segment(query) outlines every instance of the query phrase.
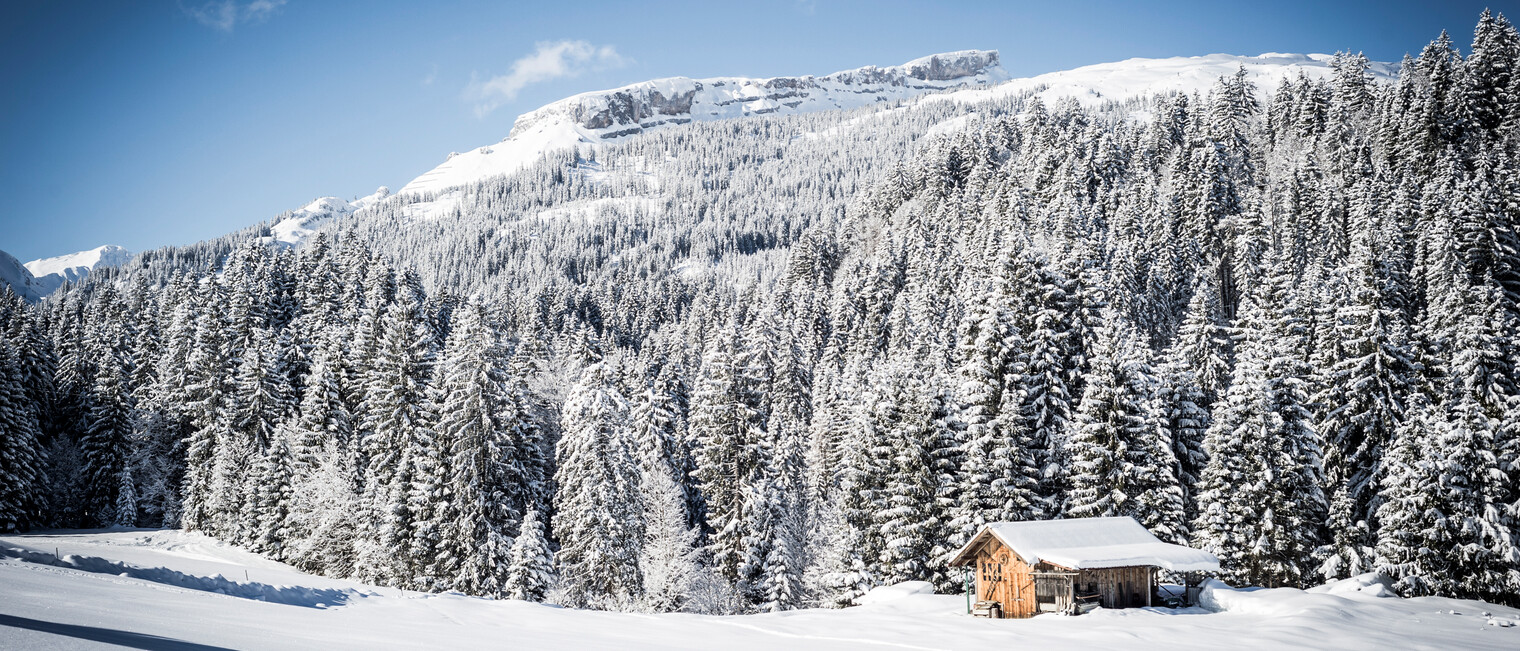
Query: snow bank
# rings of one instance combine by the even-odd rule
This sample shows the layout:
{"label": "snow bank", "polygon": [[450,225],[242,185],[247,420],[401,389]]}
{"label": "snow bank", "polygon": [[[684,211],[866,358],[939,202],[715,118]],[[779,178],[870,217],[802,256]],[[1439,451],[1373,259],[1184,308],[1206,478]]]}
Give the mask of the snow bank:
{"label": "snow bank", "polygon": [[319,589],[297,586],[279,586],[250,582],[236,582],[219,575],[208,577],[197,576],[162,567],[142,568],[102,558],[70,554],[57,556],[6,546],[0,546],[0,557],[9,557],[31,563],[131,578],[183,588],[272,603],[319,608],[343,604],[353,595],[353,591]]}
{"label": "snow bank", "polygon": [[1382,598],[1395,598],[1400,596],[1394,591],[1393,586],[1395,582],[1393,578],[1380,573],[1369,573],[1310,588],[1305,592],[1321,594],[1348,594],[1355,593]]}
{"label": "snow bank", "polygon": [[910,581],[892,585],[876,587],[855,600],[858,605],[867,605],[888,603],[901,600],[914,595],[934,595],[934,588],[931,583],[923,581]]}

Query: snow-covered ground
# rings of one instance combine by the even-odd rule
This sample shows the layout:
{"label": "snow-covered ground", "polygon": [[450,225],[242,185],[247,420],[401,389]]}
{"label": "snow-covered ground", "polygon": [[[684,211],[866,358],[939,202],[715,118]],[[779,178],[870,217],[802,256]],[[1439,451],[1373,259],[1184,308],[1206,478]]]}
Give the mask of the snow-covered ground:
{"label": "snow-covered ground", "polygon": [[533,603],[409,592],[314,576],[195,534],[174,530],[111,530],[0,536],[0,649],[146,648],[183,649],[403,648],[626,649],[981,649],[1036,645],[1064,648],[1186,649],[1191,648],[1520,649],[1520,611],[1478,602],[1433,598],[1399,599],[1369,579],[1347,581],[1313,590],[1233,590],[1216,583],[1204,594],[1207,608],[1100,611],[1079,617],[1045,616],[1027,620],[982,620],[964,615],[964,596],[926,594],[914,584],[878,589],[863,606],[841,610],[808,610],[748,616],[650,615],[571,610]]}

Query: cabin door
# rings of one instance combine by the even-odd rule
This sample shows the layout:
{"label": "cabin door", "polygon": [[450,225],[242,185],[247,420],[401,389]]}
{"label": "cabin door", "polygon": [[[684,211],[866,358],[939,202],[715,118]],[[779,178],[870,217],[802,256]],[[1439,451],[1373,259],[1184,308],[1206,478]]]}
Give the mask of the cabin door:
{"label": "cabin door", "polygon": [[[1010,602],[1005,608],[1013,617],[1028,617],[1036,614],[1036,596],[1037,590],[1034,576],[1023,565],[1019,564],[1020,571],[1013,572],[1007,577],[1010,593],[1009,597]],[[1015,567],[1010,553],[1008,568]]]}
{"label": "cabin door", "polygon": [[978,574],[977,579],[978,591],[977,600],[1002,601],[1001,590],[999,589],[1003,584],[1003,566],[994,556],[984,556],[978,560]]}

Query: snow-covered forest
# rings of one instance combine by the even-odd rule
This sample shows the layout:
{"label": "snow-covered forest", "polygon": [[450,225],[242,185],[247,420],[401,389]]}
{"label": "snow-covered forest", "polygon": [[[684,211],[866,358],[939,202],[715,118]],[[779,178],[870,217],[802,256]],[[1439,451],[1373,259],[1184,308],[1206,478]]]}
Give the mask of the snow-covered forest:
{"label": "snow-covered forest", "polygon": [[1217,553],[1232,584],[1300,587],[1382,570],[1402,593],[1520,603],[1520,165],[1520,35],[1506,19],[1484,13],[1465,57],[1445,34],[1403,63],[1397,81],[1374,84],[1361,55],[1338,55],[1330,78],[1291,77],[1264,94],[1242,74],[1219,79],[1210,92],[1095,105],[1044,102],[1033,92],[971,104],[943,102],[678,125],[598,147],[552,154],[521,172],[439,195],[404,196],[333,222],[300,248],[270,244],[268,224],[195,246],[149,251],[121,269],[97,271],[35,306],[9,293],[0,302],[0,532],[40,527],[163,526],[199,531],[313,572],[404,588],[539,600],[599,609],[731,613],[846,604],[875,586],[922,579],[954,592],[963,582],[944,563],[984,522],[1129,514],[1162,538]]}

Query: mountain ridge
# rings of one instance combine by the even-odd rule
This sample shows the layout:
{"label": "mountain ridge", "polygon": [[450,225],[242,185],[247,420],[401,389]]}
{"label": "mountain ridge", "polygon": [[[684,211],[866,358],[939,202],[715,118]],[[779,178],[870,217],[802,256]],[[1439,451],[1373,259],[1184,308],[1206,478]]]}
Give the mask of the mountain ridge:
{"label": "mountain ridge", "polygon": [[655,128],[692,122],[766,115],[783,115],[861,107],[879,102],[907,99],[926,93],[963,87],[989,86],[1007,79],[996,50],[966,50],[925,56],[894,67],[866,66],[818,77],[810,75],[761,79],[738,77],[687,78],[669,77],[574,95],[520,115],[502,142],[448,155],[445,162],[404,185],[397,195],[437,192],[514,171],[536,160],[542,153],[636,135]]}
{"label": "mountain ridge", "polygon": [[[351,202],[334,197],[321,197],[273,220],[267,242],[296,247],[330,218],[353,214],[404,195],[435,194],[521,169],[546,153],[614,141],[654,129],[697,121],[856,108],[887,101],[980,103],[1035,90],[1047,101],[1070,96],[1088,105],[1168,92],[1206,92],[1219,77],[1243,68],[1262,94],[1273,90],[1281,79],[1301,73],[1315,79],[1331,74],[1334,55],[1267,52],[1256,56],[1221,54],[1159,58],[1133,58],[1012,79],[1002,68],[998,50],[963,50],[924,56],[893,67],[865,66],[821,76],[662,78],[569,96],[520,115],[503,141],[448,156],[444,163],[414,178],[394,194],[387,189]],[[97,267],[125,263],[132,255],[123,248],[108,246],[29,262],[30,278],[0,278],[40,298]],[[1377,83],[1396,79],[1398,63],[1369,62],[1368,72]],[[99,252],[113,248],[126,255],[104,259]]]}

